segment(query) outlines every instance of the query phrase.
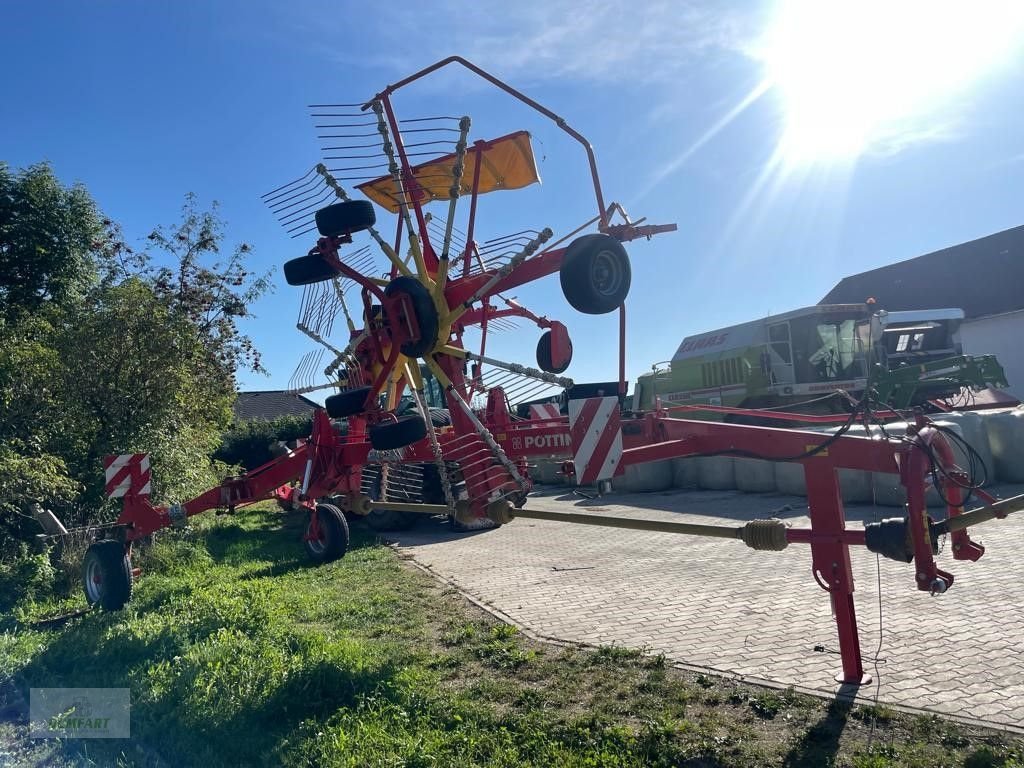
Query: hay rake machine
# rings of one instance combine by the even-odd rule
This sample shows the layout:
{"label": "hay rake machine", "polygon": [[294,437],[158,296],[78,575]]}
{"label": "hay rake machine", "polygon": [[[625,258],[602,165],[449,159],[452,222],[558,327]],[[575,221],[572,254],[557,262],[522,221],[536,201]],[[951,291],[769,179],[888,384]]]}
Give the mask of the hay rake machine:
{"label": "hay rake machine", "polygon": [[[605,204],[593,152],[586,140],[554,113],[464,59],[452,56],[388,87],[365,103],[314,106],[327,161],[343,161],[338,168],[319,163],[306,175],[263,196],[293,238],[317,233],[316,243],[305,255],[284,263],[286,281],[305,290],[297,327],[319,347],[301,360],[290,385],[297,392],[337,389],[314,414],[311,438],[260,468],[227,480],[191,501],[160,508],[149,501],[149,462],[143,454],[108,458],[108,492],[125,498],[122,515],[106,539],[94,543],[85,557],[85,589],[90,602],[117,610],[131,597],[131,542],[209,509],[233,509],[267,498],[310,512],[304,539],[309,556],[319,563],[343,557],[349,541],[345,514],[388,513],[446,515],[458,526],[500,525],[523,518],[736,539],[757,550],[781,550],[793,542],[810,545],[812,576],[831,597],[843,666],[836,679],[853,684],[865,682],[853,602],[852,545],[914,565],[916,587],[935,596],[948,591],[954,577],[935,563],[939,538],[949,534],[955,560],[976,560],[985,552],[966,529],[1024,507],[1024,496],[998,502],[955,463],[950,434],[919,415],[905,438],[874,440],[847,434],[853,423],[879,417],[867,401],[856,402],[835,434],[677,418],[673,408],[634,413],[625,406],[625,306],[632,272],[623,243],[676,229],[631,221],[620,204]],[[526,509],[529,458],[560,455],[579,484],[595,484],[600,492],[630,464],[714,454],[801,463],[806,477],[811,527],[794,528],[777,519],[751,520],[738,528]],[[522,188],[539,181],[528,134],[522,131],[470,144],[468,117],[397,119],[391,97],[395,92],[450,64],[459,64],[549,118],[585,148],[596,202],[595,216],[556,240],[551,229],[527,230],[477,243],[477,200],[483,193]],[[619,313],[619,382],[590,388],[561,376],[571,361],[572,347],[565,324],[535,314],[506,294],[557,272],[565,298],[574,309],[589,314]],[[839,468],[898,474],[907,492],[906,515],[847,530],[838,484]],[[494,359],[486,354],[488,330],[510,321],[528,321],[541,329],[536,368]],[[519,419],[509,406],[509,393],[522,402],[539,389],[563,389],[566,413],[540,412],[535,418]],[[827,417],[737,409],[723,409],[768,420],[815,422]],[[929,517],[924,494],[933,484],[947,504],[944,519]],[[378,230],[375,205],[396,216],[390,241]],[[470,204],[464,228],[455,227],[457,203],[466,196]],[[479,351],[468,351],[466,332],[480,331]],[[367,199],[353,199],[341,183],[351,181]],[[982,499],[982,508],[964,512],[970,495]],[[431,202],[447,208],[444,219],[425,209]],[[373,242],[358,248],[352,238],[365,232]]]}

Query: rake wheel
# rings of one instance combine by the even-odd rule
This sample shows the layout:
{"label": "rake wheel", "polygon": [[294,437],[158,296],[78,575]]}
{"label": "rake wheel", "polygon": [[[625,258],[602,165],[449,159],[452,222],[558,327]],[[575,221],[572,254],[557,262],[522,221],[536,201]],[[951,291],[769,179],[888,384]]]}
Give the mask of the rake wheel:
{"label": "rake wheel", "polygon": [[586,314],[604,314],[615,310],[626,300],[631,282],[631,269],[628,255],[621,242],[606,234],[591,234],[576,239],[567,248],[560,270],[560,282],[566,300],[577,310]]}
{"label": "rake wheel", "polygon": [[373,226],[376,222],[376,216],[372,203],[361,200],[352,200],[337,203],[318,210],[315,215],[315,223],[320,234],[326,237],[342,236],[365,230]]}
{"label": "rake wheel", "polygon": [[86,553],[83,563],[83,586],[86,598],[90,605],[99,605],[106,610],[120,610],[131,598],[133,586],[133,577],[129,554],[124,544],[114,540],[104,540],[92,543]]}

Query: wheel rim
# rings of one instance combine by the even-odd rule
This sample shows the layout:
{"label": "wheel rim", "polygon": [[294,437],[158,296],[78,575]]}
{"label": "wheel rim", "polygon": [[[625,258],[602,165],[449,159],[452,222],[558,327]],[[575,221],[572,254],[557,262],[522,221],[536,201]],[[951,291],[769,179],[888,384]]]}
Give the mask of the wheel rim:
{"label": "wheel rim", "polygon": [[607,250],[598,252],[593,259],[591,266],[591,282],[595,291],[602,296],[613,296],[617,295],[625,278],[624,273],[618,260],[613,252]]}
{"label": "wheel rim", "polygon": [[321,524],[318,538],[313,538],[313,527],[312,520],[307,528],[307,538],[306,543],[311,552],[318,555],[323,553],[326,549],[326,538],[323,525]]}
{"label": "wheel rim", "polygon": [[102,570],[98,560],[92,559],[86,564],[85,581],[85,588],[88,600],[92,603],[99,602],[102,596],[103,585]]}

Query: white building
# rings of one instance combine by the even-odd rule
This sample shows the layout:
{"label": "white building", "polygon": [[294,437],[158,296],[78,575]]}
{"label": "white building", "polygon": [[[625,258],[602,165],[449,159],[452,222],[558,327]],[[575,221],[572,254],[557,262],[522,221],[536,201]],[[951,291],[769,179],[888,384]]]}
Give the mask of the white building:
{"label": "white building", "polygon": [[844,278],[819,303],[856,303],[873,297],[881,310],[914,310],[957,307],[964,310],[965,320],[959,329],[963,353],[973,355],[994,354],[1003,366],[1010,385],[1006,392],[1024,401],[1024,225],[1002,232],[904,261]]}

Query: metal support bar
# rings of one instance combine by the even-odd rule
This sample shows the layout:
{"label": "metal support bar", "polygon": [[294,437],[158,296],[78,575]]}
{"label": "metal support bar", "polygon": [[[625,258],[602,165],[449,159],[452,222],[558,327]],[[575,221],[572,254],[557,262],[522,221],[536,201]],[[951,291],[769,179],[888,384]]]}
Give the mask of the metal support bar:
{"label": "metal support bar", "polygon": [[[439,304],[444,301],[444,288],[447,280],[449,268],[449,254],[452,238],[456,206],[461,191],[468,134],[471,123],[470,119],[467,115],[460,120],[460,136],[456,145],[455,160],[452,173],[452,185],[449,192],[449,207],[441,253],[436,275],[436,282],[434,287],[433,296],[435,303]],[[479,167],[474,175],[474,181],[479,182]],[[473,193],[475,202],[477,188],[473,186]]]}
{"label": "metal support bar", "polygon": [[[425,277],[427,273],[418,237],[412,223],[409,211],[408,191],[405,186],[402,170],[396,160],[393,146],[388,131],[388,127],[384,114],[385,104],[379,100],[374,102],[372,108],[377,117],[378,131],[381,136],[383,151],[388,160],[388,167],[395,184],[400,217],[408,231],[408,240],[410,249],[418,274]],[[387,116],[390,121],[394,119],[389,108]],[[421,218],[421,211],[417,208],[417,216]],[[397,131],[392,131],[398,141]],[[420,221],[424,228],[425,222]]]}
{"label": "metal support bar", "polygon": [[509,262],[498,269],[470,296],[449,312],[447,316],[443,318],[442,324],[447,325],[452,323],[468,310],[473,304],[485,296],[524,261],[535,253],[539,247],[552,237],[553,233],[550,228],[544,228],[537,237],[526,244]]}
{"label": "metal support bar", "polygon": [[533,519],[635,530],[682,534],[729,539],[741,539],[743,527],[737,527],[687,523],[619,517],[606,515],[566,512],[558,512],[522,509],[511,509],[510,514],[515,518]]}
{"label": "metal support bar", "polygon": [[938,523],[933,528],[933,533],[940,535],[966,529],[971,526],[980,524],[996,518],[1002,518],[1014,512],[1024,511],[1024,495],[1017,495],[970,511]]}
{"label": "metal support bar", "polygon": [[394,511],[420,513],[431,515],[448,515],[449,511],[446,505],[432,504],[419,504],[407,502],[379,502],[371,501],[367,505],[370,511],[378,510],[387,511]]}
{"label": "metal support bar", "polygon": [[572,512],[558,512],[522,509],[507,509],[507,515],[513,519],[517,517],[594,526],[739,540],[753,549],[764,551],[781,551],[790,543],[797,543],[837,545],[864,544],[864,535],[862,531],[846,531],[839,535],[817,534],[811,529],[789,528],[780,519],[754,520],[748,521],[742,526],[729,526],[631,518]]}
{"label": "metal support bar", "polygon": [[[462,57],[454,56],[442,60],[389,86],[374,98],[379,99],[386,97],[408,84],[452,63],[458,63],[517,99],[521,101],[550,119],[561,129],[582,145],[587,155],[602,229],[607,228],[608,218],[598,175],[596,160],[593,149],[585,137],[572,128],[562,117]],[[362,105],[361,110],[364,111],[372,106],[373,100]]]}
{"label": "metal support bar", "polygon": [[[853,598],[854,586],[851,558],[848,544],[824,539],[811,541],[813,572],[820,585],[829,592],[839,639],[842,670],[836,677],[837,682],[856,685],[866,684],[872,678],[864,673]],[[840,539],[845,532],[845,519],[840,493],[837,472],[826,457],[819,461],[809,460],[804,466],[813,532]]]}

